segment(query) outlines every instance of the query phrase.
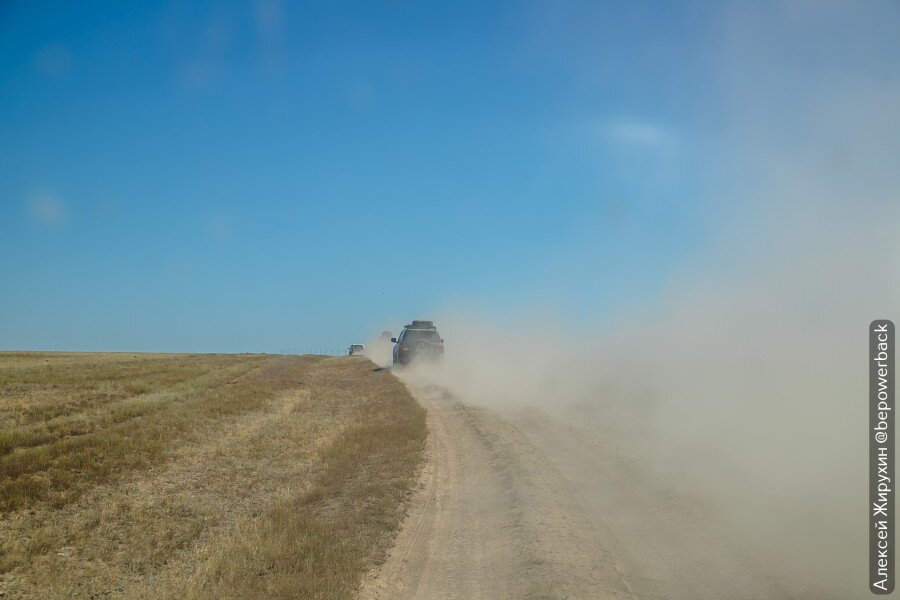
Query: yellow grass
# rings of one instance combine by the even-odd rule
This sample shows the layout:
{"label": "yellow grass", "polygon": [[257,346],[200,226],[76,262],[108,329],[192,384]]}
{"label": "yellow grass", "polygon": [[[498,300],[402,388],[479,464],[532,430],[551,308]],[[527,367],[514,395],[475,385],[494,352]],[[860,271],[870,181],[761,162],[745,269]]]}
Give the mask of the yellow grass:
{"label": "yellow grass", "polygon": [[0,512],[15,509],[39,500],[49,500],[59,507],[76,498],[87,485],[104,480],[124,470],[148,467],[162,460],[166,444],[190,432],[208,418],[257,408],[266,397],[287,383],[277,376],[284,371],[274,368],[283,358],[268,356],[173,356],[81,354],[65,355],[0,353],[0,504]]}
{"label": "yellow grass", "polygon": [[395,378],[361,358],[194,355],[17,354],[0,354],[0,478],[0,590],[17,597],[107,596],[112,597],[284,597],[345,598],[352,595],[363,572],[381,558],[401,517],[422,454],[425,432],[424,413]]}

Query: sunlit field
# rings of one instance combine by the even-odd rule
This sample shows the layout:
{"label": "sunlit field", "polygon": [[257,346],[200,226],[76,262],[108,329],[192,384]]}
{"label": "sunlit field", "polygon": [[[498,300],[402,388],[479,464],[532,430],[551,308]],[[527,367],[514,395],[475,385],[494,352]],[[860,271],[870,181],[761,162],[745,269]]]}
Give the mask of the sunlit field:
{"label": "sunlit field", "polygon": [[305,597],[342,598],[353,592],[366,569],[380,558],[401,518],[424,445],[424,415],[401,383],[365,359],[304,356],[5,353],[0,356],[0,541],[0,590],[17,597],[115,596],[120,597],[292,597],[304,590]]}

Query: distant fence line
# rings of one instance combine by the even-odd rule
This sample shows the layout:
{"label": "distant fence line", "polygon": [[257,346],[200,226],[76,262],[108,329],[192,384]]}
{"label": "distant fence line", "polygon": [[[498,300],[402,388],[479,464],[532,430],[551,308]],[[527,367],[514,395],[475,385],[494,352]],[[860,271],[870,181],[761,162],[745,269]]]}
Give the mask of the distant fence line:
{"label": "distant fence line", "polygon": [[346,349],[341,349],[317,347],[297,347],[293,348],[286,348],[279,351],[279,354],[288,355],[314,355],[341,356],[347,354],[348,350]]}

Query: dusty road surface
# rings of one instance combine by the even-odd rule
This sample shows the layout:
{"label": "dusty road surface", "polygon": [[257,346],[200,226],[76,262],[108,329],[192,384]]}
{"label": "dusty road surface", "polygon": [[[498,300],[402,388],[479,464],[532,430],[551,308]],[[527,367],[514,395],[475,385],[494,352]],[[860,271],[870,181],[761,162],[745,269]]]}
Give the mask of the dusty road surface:
{"label": "dusty road surface", "polygon": [[607,432],[532,410],[501,414],[467,405],[441,389],[425,387],[412,389],[427,410],[429,430],[428,463],[422,473],[419,490],[388,560],[363,582],[362,599],[514,598],[769,599],[838,597],[788,574],[774,561],[760,561],[711,522],[705,507],[673,493],[652,489],[631,464],[616,452],[616,441]]}

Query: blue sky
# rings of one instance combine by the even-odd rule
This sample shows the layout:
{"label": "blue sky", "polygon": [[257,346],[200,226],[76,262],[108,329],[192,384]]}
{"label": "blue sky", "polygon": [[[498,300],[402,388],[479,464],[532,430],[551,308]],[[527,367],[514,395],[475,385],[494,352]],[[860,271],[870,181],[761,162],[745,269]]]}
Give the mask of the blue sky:
{"label": "blue sky", "polygon": [[719,3],[471,2],[346,2],[313,4],[260,0],[256,2],[2,3],[0,21],[0,348],[27,349],[265,352],[292,346],[344,347],[386,327],[462,304],[499,311],[536,305],[599,321],[634,303],[652,302],[674,270],[704,249],[716,221],[709,209],[720,162],[727,109],[719,50],[727,15]]}

